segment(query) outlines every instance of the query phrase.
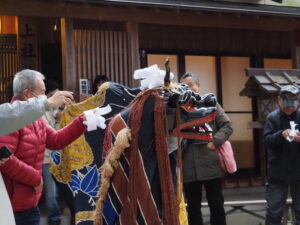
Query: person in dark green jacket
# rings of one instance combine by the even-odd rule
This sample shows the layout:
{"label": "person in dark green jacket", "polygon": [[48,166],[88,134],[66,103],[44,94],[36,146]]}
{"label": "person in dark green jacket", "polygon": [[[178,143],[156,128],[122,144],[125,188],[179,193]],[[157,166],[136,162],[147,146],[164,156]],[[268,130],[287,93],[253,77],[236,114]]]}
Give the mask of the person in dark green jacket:
{"label": "person in dark green jacket", "polygon": [[[220,105],[217,103],[216,119],[209,124],[213,130],[213,138],[211,142],[206,142],[195,140],[185,140],[186,144],[183,150],[183,174],[184,190],[187,202],[188,220],[190,225],[202,225],[203,223],[201,210],[202,194],[202,187],[205,186],[206,196],[210,210],[210,219],[211,225],[226,225],[226,221],[224,207],[224,199],[222,189],[222,178],[224,177],[224,173],[219,165],[218,156],[215,149],[223,144],[229,137],[233,131],[231,122]],[[180,82],[186,84],[195,92],[199,92],[200,84],[198,76],[192,73],[186,73],[181,77]]]}

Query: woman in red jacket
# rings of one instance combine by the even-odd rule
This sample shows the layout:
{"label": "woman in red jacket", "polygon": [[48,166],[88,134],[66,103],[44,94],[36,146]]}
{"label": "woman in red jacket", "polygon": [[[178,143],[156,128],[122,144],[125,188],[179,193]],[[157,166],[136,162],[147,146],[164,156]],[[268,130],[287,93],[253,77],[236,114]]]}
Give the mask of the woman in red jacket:
{"label": "woman in red jacket", "polygon": [[[57,132],[50,126],[46,122],[43,117],[25,127],[6,136],[0,137],[0,147],[6,145],[14,154],[7,162],[0,166],[0,170],[3,176],[4,180],[12,205],[16,222],[16,225],[39,225],[40,218],[38,204],[43,187],[42,176],[42,167],[45,148],[52,149],[62,149],[75,140],[86,131],[86,125],[83,124],[84,116],[80,116],[70,124]],[[39,72],[31,70],[22,70],[15,75],[13,83],[14,96],[12,101],[20,100],[25,101],[31,98],[45,94],[44,76]]]}

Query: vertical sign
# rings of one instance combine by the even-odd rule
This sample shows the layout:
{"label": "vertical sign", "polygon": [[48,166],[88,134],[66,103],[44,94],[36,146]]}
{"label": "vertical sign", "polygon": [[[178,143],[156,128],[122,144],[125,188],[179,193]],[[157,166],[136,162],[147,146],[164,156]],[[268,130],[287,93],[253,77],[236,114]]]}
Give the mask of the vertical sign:
{"label": "vertical sign", "polygon": [[37,26],[36,21],[34,18],[26,17],[19,17],[19,33],[18,37],[19,37],[18,45],[20,61],[20,69],[33,69],[37,70],[39,69],[38,64],[38,55],[37,34]]}

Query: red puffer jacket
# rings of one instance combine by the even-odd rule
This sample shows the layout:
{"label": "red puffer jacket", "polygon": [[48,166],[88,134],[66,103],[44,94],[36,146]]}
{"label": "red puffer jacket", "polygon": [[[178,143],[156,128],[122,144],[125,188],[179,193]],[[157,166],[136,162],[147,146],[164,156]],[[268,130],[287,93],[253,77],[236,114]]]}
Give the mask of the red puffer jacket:
{"label": "red puffer jacket", "polygon": [[2,165],[0,167],[11,201],[14,211],[20,211],[30,209],[37,206],[41,195],[41,193],[36,193],[34,188],[40,184],[42,179],[42,167],[44,156],[45,148],[52,149],[61,149],[65,147],[85,132],[86,127],[83,123],[83,118],[80,116],[67,126],[57,131],[50,127],[43,118],[41,118],[33,123],[17,131],[5,136],[0,137],[0,147],[6,145],[14,154],[12,158]]}

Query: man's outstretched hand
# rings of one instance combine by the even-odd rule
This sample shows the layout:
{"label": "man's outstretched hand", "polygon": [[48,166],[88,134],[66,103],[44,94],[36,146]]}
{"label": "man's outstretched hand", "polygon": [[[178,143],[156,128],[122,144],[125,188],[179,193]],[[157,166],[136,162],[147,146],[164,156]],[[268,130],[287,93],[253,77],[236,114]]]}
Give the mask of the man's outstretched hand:
{"label": "man's outstretched hand", "polygon": [[67,91],[57,91],[54,95],[49,98],[48,99],[48,104],[50,108],[56,108],[58,107],[72,104],[74,99],[72,94],[74,93]]}

